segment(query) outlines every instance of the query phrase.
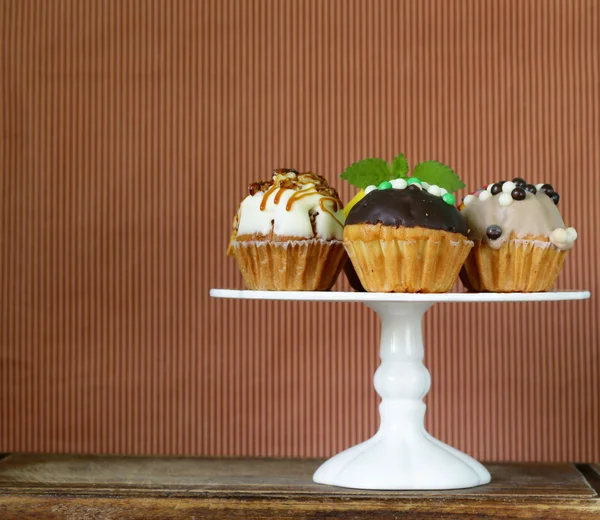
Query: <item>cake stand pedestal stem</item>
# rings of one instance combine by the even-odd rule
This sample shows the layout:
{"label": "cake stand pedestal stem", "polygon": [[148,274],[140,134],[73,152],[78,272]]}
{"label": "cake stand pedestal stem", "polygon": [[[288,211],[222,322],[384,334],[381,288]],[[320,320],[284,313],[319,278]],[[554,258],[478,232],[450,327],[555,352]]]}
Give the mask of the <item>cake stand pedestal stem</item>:
{"label": "cake stand pedestal stem", "polygon": [[490,474],[479,462],[434,438],[425,430],[424,419],[426,406],[422,400],[430,388],[430,375],[423,363],[424,351],[422,335],[422,318],[433,303],[427,302],[370,302],[366,304],[380,316],[382,326],[380,351],[381,363],[374,376],[375,389],[382,399],[379,409],[381,420],[378,432],[370,439],[344,451],[325,462],[316,472],[313,478],[315,482],[352,488],[385,490],[432,489],[453,489],[477,486],[490,482]]}

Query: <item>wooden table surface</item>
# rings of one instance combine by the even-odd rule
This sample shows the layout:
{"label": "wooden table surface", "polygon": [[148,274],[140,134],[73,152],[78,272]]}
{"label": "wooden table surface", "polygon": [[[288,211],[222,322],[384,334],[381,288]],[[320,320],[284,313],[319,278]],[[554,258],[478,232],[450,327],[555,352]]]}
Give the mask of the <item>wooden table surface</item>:
{"label": "wooden table surface", "polygon": [[600,464],[486,464],[493,477],[490,484],[471,489],[447,491],[363,491],[313,484],[311,477],[321,460],[240,459],[50,455],[28,455],[12,454],[0,459],[0,518],[142,519],[241,519],[273,518],[282,519],[327,518],[362,519],[405,518],[418,519],[451,518],[550,518],[574,519],[600,518]]}

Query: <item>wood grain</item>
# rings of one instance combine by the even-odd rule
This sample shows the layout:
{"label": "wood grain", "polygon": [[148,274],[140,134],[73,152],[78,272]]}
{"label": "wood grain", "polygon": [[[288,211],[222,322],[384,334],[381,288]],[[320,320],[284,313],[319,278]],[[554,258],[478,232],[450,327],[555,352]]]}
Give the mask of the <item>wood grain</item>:
{"label": "wood grain", "polygon": [[348,201],[353,189],[337,177],[347,165],[361,158],[405,152],[411,163],[434,158],[452,165],[471,189],[495,179],[521,175],[532,181],[550,181],[561,194],[560,211],[581,237],[568,257],[557,287],[591,289],[590,301],[531,304],[436,305],[425,318],[426,363],[433,377],[426,425],[435,436],[481,460],[564,461],[600,460],[600,285],[600,181],[600,67],[600,2],[589,0],[0,0],[0,451],[235,456],[326,457],[369,437],[377,429],[377,398],[371,381],[378,362],[378,325],[374,314],[359,304],[211,301],[210,287],[241,288],[241,277],[225,252],[231,220],[249,182],[287,165],[327,175]]}
{"label": "wood grain", "polygon": [[147,520],[160,519],[205,519],[214,520],[237,519],[251,520],[269,518],[287,520],[326,518],[338,518],[346,520],[389,519],[407,518],[418,520],[430,520],[443,518],[494,519],[573,519],[598,519],[599,509],[598,500],[568,500],[512,501],[501,499],[476,502],[463,500],[435,501],[418,500],[414,501],[341,500],[255,499],[232,500],[228,499],[185,499],[127,498],[116,500],[112,498],[82,498],[24,497],[16,496],[11,497],[0,497],[0,502],[6,514],[23,519],[38,519],[40,511],[47,519],[82,518],[121,518]]}
{"label": "wood grain", "polygon": [[[319,485],[312,482],[312,475],[323,460],[283,459],[236,459],[99,456],[50,455],[13,455],[0,463],[0,491],[9,489],[40,490],[56,488],[95,494],[99,488],[104,493],[116,493],[124,490],[166,493],[220,494],[233,492],[305,494],[392,497],[397,496],[396,492],[370,492]],[[559,497],[592,497],[597,494],[583,480],[580,472],[572,464],[488,464],[488,468],[492,475],[493,485],[456,491],[427,492],[429,496],[481,495],[545,495]],[[408,497],[414,492],[403,492]]]}
{"label": "wood grain", "polygon": [[438,491],[376,492],[315,485],[310,477],[320,460],[171,458],[83,456],[14,455],[0,462],[0,512],[22,518],[62,518],[66,517],[83,518],[271,518],[294,519],[322,517],[333,518],[456,518],[592,518],[600,514],[600,498],[581,472],[571,464],[488,464],[493,479],[491,484],[466,490]]}

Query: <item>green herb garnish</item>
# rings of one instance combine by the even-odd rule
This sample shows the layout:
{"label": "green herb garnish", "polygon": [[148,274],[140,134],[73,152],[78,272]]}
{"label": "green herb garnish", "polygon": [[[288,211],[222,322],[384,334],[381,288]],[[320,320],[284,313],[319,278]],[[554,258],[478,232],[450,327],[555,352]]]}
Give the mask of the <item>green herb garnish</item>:
{"label": "green herb garnish", "polygon": [[417,164],[413,170],[413,175],[421,180],[431,185],[436,185],[446,189],[450,194],[465,187],[465,185],[454,171],[450,167],[439,162],[431,160]]}
{"label": "green herb garnish", "polygon": [[[367,158],[352,164],[341,174],[341,178],[360,189],[364,189],[370,185],[379,186],[382,182],[400,178],[409,179],[409,166],[404,154],[400,153],[394,159],[391,165],[381,158]],[[452,193],[466,186],[449,166],[433,160],[423,162],[416,165],[413,170],[412,175],[424,182],[441,187]]]}
{"label": "green herb garnish", "polygon": [[382,159],[376,158],[367,158],[352,164],[341,174],[341,178],[348,181],[351,184],[361,189],[363,189],[370,185],[378,186],[381,182],[392,180],[392,171],[390,165]]}

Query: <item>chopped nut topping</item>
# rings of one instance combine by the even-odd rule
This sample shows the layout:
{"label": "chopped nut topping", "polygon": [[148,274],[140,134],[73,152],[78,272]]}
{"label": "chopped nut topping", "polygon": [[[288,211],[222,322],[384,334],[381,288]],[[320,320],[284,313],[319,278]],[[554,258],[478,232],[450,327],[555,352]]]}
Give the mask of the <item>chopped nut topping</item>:
{"label": "chopped nut topping", "polygon": [[287,178],[278,183],[278,187],[281,188],[289,189],[293,189],[297,187],[297,183],[296,183],[291,179]]}
{"label": "chopped nut topping", "polygon": [[297,175],[298,171],[292,168],[277,168],[279,169],[274,169],[273,172],[274,176],[282,174],[283,175],[290,173]]}
{"label": "chopped nut topping", "polygon": [[248,186],[249,194],[252,196],[259,192],[266,192],[273,186],[280,188],[298,190],[308,184],[313,184],[317,193],[340,200],[339,195],[335,189],[329,185],[327,181],[323,176],[310,172],[298,173],[295,169],[287,168],[274,169],[274,175],[272,180],[266,181],[259,180],[252,183]]}
{"label": "chopped nut topping", "polygon": [[258,192],[260,191],[265,192],[273,185],[273,181],[260,181],[260,180],[252,183],[248,186],[248,190],[250,195],[252,196]]}

